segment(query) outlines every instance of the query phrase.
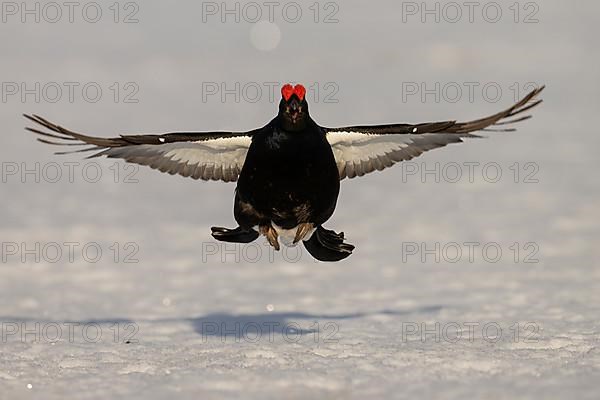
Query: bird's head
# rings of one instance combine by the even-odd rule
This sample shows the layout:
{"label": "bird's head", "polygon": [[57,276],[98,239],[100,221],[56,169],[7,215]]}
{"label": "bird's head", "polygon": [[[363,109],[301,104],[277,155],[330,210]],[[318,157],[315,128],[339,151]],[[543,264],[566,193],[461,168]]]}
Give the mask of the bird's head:
{"label": "bird's head", "polygon": [[281,88],[282,98],[279,107],[279,116],[280,116],[283,128],[289,131],[296,131],[304,129],[309,118],[308,104],[305,98],[306,90],[304,86],[300,84],[293,86],[290,84],[286,84]]}

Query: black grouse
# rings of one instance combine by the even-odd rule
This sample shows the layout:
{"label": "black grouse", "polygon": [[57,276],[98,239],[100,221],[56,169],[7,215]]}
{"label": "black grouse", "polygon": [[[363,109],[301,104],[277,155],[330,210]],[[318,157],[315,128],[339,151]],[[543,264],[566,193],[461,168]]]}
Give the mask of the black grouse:
{"label": "black grouse", "polygon": [[334,213],[340,189],[340,180],[360,176],[389,167],[398,162],[414,158],[426,151],[477,136],[474,131],[514,131],[505,126],[531,118],[521,114],[541,103],[536,98],[544,87],[536,89],[510,108],[491,116],[467,122],[447,121],[416,124],[396,124],[331,128],[320,126],[310,116],[304,86],[287,84],[282,87],[278,115],[264,127],[246,132],[186,132],[151,135],[123,135],[113,138],[104,138],[85,135],[68,130],[36,115],[24,115],[28,119],[46,129],[25,128],[30,131],[43,136],[39,141],[55,145],[92,145],[79,150],[57,154],[96,151],[91,157],[107,156],[150,167],[164,172],[205,180],[237,181],[234,204],[234,215],[239,226],[234,229],[212,227],[212,235],[216,240],[249,244],[263,234],[277,251],[281,244],[293,246],[301,242],[312,256],[321,261],[339,261],[349,256],[355,247],[344,242],[344,234],[325,229],[323,225]]}

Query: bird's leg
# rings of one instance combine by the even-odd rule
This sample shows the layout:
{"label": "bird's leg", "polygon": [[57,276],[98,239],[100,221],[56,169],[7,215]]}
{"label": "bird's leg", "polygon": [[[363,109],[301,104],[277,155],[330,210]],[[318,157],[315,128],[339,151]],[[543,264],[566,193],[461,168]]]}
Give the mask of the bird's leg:
{"label": "bird's leg", "polygon": [[280,246],[278,240],[278,235],[274,228],[270,224],[268,225],[260,225],[259,228],[259,232],[266,237],[270,245],[275,248],[275,250],[279,251],[280,250]]}
{"label": "bird's leg", "polygon": [[314,229],[314,224],[310,223],[302,223],[298,225],[294,241],[293,243],[295,244],[299,242],[304,239],[309,232]]}

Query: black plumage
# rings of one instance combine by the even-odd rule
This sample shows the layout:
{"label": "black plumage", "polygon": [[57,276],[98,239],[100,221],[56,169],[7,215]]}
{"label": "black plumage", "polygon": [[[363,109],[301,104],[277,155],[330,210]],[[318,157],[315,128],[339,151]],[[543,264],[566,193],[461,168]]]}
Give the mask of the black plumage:
{"label": "black plumage", "polygon": [[507,126],[531,118],[522,114],[540,103],[536,98],[544,87],[536,89],[510,108],[491,116],[467,122],[446,121],[417,124],[397,124],[327,128],[319,125],[310,116],[303,85],[284,85],[278,115],[264,127],[246,132],[180,132],[155,135],[122,135],[118,137],[106,138],[85,135],[68,130],[38,116],[24,116],[47,130],[25,128],[43,137],[37,139],[46,144],[74,146],[91,145],[78,150],[62,152],[57,154],[97,151],[89,157],[105,156],[143,165],[165,172],[205,180],[237,181],[233,215],[240,226],[234,229],[212,227],[212,236],[221,241],[250,243],[263,234],[274,248],[279,249],[281,243],[292,245],[302,242],[311,255],[322,261],[337,261],[348,257],[355,247],[344,242],[344,234],[325,229],[323,225],[332,215],[336,207],[341,179],[352,178],[389,167],[398,162],[416,157],[426,151],[477,136],[474,131],[513,131]]}

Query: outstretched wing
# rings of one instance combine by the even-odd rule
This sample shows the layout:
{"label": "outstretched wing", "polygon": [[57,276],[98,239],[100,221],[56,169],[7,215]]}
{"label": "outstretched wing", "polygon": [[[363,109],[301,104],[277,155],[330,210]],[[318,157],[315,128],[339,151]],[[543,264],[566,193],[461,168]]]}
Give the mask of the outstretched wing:
{"label": "outstretched wing", "polygon": [[[120,158],[132,163],[149,166],[172,175],[176,174],[196,179],[232,182],[237,180],[245,160],[253,135],[257,131],[241,132],[172,133],[156,135],[123,135],[113,138],[105,138],[89,136],[74,132],[52,123],[36,115],[23,115],[28,119],[46,129],[25,128],[44,137],[37,141],[54,145],[79,146],[92,145],[82,149],[55,153],[64,154],[93,151],[98,151],[87,158],[105,156],[112,158]],[[56,139],[61,141],[48,140],[47,138]]]}
{"label": "outstretched wing", "polygon": [[361,176],[376,170],[382,170],[398,162],[414,158],[429,150],[445,146],[449,144],[462,142],[462,138],[478,137],[471,132],[482,131],[507,132],[516,130],[512,128],[504,128],[504,126],[529,119],[530,115],[522,116],[522,113],[531,109],[543,101],[535,99],[544,88],[544,86],[533,91],[520,101],[511,107],[499,113],[483,118],[467,122],[448,121],[417,124],[400,124],[369,126],[358,126],[338,128],[325,128],[328,140],[332,147],[341,179]]}

